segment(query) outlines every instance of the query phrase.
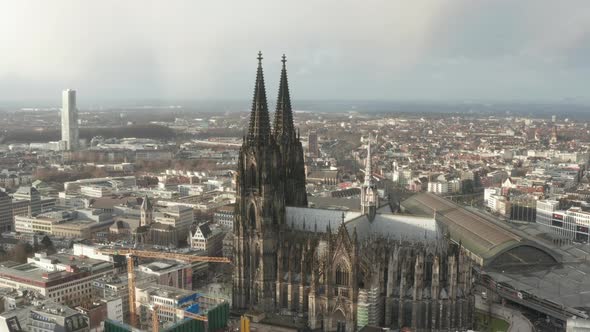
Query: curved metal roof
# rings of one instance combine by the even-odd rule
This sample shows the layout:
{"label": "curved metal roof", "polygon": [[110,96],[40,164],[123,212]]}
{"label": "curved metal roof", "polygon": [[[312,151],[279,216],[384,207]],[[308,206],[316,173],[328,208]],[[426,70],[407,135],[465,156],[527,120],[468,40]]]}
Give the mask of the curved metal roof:
{"label": "curved metal roof", "polygon": [[[402,210],[419,215],[427,215],[434,216],[437,221],[442,223],[449,233],[452,240],[458,243],[473,254],[480,265],[487,265],[499,255],[520,246],[524,245],[542,250],[557,261],[554,253],[547,248],[541,246],[507,229],[496,224],[480,214],[469,210],[449,200],[431,193],[421,193],[410,197],[401,203]],[[519,257],[523,264],[533,263],[535,257]]]}

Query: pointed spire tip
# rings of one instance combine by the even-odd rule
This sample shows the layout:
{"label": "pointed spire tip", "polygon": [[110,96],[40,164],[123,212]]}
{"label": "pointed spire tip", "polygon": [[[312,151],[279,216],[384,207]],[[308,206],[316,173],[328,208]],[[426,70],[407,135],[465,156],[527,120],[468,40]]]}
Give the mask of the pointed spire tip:
{"label": "pointed spire tip", "polygon": [[255,142],[260,143],[261,139],[263,142],[267,139],[270,132],[270,127],[266,94],[264,83],[263,71],[261,63],[262,59],[262,52],[258,51],[258,65],[255,84],[253,101],[250,118],[249,128],[247,136],[249,142]]}
{"label": "pointed spire tip", "polygon": [[257,58],[259,62],[260,65],[261,63],[263,58],[262,56],[262,52],[260,51],[258,52],[258,56]]}
{"label": "pointed spire tip", "polygon": [[288,85],[288,80],[286,70],[286,55],[283,54],[281,62],[282,62],[282,67],[279,87],[279,91],[276,106],[274,132],[276,137],[283,141],[287,141],[290,137],[297,138],[297,133],[294,129],[290,95]]}

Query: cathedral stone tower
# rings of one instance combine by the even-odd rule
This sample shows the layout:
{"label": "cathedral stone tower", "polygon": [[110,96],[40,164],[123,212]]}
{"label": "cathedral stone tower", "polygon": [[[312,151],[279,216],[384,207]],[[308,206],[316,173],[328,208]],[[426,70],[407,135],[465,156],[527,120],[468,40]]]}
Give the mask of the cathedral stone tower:
{"label": "cathedral stone tower", "polygon": [[307,206],[307,196],[305,184],[305,173],[303,155],[303,148],[298,134],[295,130],[286,69],[286,58],[283,54],[282,61],[282,68],[278,96],[275,116],[274,131],[275,141],[277,142],[284,167],[282,171],[282,180],[285,186],[285,202],[287,206]]}
{"label": "cathedral stone tower", "polygon": [[419,331],[465,330],[472,325],[473,297],[471,293],[471,265],[467,257],[463,257],[459,247],[447,243],[434,234],[429,239],[401,240],[404,236],[392,222],[390,230],[383,226],[371,231],[370,223],[386,214],[385,209],[376,217],[378,202],[377,188],[372,178],[370,137],[364,182],[361,189],[362,215],[345,221],[347,211],[335,211],[306,208],[304,163],[301,143],[294,127],[284,58],[273,131],[270,124],[262,67],[262,57],[259,52],[256,81],[248,131],[240,149],[236,179],[236,203],[234,232],[233,310],[240,312],[254,310],[272,315],[278,313],[306,319],[309,328],[314,330],[352,332],[368,324],[398,329],[408,325]]}
{"label": "cathedral stone tower", "polygon": [[365,179],[361,189],[361,205],[362,213],[367,215],[370,221],[374,220],[376,213],[378,195],[376,186],[372,179],[371,152],[371,137],[369,136],[367,151],[367,155],[365,173]]}
{"label": "cathedral stone tower", "polygon": [[234,225],[234,237],[235,259],[233,283],[233,305],[235,309],[253,309],[269,311],[274,309],[276,282],[277,259],[276,255],[285,216],[285,202],[283,176],[284,165],[275,138],[271,132],[262,66],[262,56],[259,52],[257,73],[248,133],[240,150],[237,176],[236,221]]}

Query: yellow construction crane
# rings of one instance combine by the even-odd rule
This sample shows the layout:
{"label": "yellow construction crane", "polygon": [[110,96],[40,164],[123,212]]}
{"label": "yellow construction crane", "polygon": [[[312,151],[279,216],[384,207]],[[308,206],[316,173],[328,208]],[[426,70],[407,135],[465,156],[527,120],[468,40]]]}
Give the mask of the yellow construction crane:
{"label": "yellow construction crane", "polygon": [[159,306],[157,305],[153,307],[152,314],[152,331],[155,332],[159,332],[159,320],[158,316],[159,312]]}
{"label": "yellow construction crane", "polygon": [[207,262],[228,263],[232,261],[225,257],[218,257],[202,256],[185,254],[170,252],[166,252],[143,250],[124,248],[119,249],[117,248],[102,248],[97,250],[99,252],[103,254],[112,255],[120,255],[137,257],[148,258],[162,258],[175,260],[179,260],[187,262]]}
{"label": "yellow construction crane", "polygon": [[241,316],[240,323],[240,332],[250,332],[250,322],[249,318],[245,316]]}
{"label": "yellow construction crane", "polygon": [[[165,259],[178,260],[188,262],[198,262],[221,263],[231,263],[231,260],[225,257],[217,257],[201,256],[168,252],[162,252],[145,250],[141,250],[125,248],[103,248],[96,250],[100,253],[108,255],[122,255],[126,257],[127,261],[128,284],[129,298],[130,326],[137,327],[137,318],[135,304],[135,274],[133,258],[135,257]],[[186,313],[185,316],[189,317]],[[187,313],[193,315],[195,314]]]}

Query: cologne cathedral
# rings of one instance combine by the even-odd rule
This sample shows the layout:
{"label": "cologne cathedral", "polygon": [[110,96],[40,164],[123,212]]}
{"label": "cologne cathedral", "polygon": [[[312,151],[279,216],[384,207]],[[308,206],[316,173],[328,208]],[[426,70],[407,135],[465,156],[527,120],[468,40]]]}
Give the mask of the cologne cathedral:
{"label": "cologne cathedral", "polygon": [[394,214],[389,204],[381,204],[378,191],[372,177],[370,143],[366,160],[365,177],[361,190],[361,207],[360,211],[308,208],[306,188],[303,146],[294,124],[287,77],[286,60],[283,56],[276,110],[272,126],[269,114],[262,67],[262,57],[259,52],[255,87],[248,131],[243,140],[238,161],[236,214],[234,237],[233,309],[242,312],[263,312],[279,316],[303,318],[307,329],[314,331],[356,331],[365,326],[375,326],[395,328],[409,327],[414,331],[432,331],[467,330],[473,326],[474,300],[472,289],[472,262],[459,246],[449,243],[435,219]]}

